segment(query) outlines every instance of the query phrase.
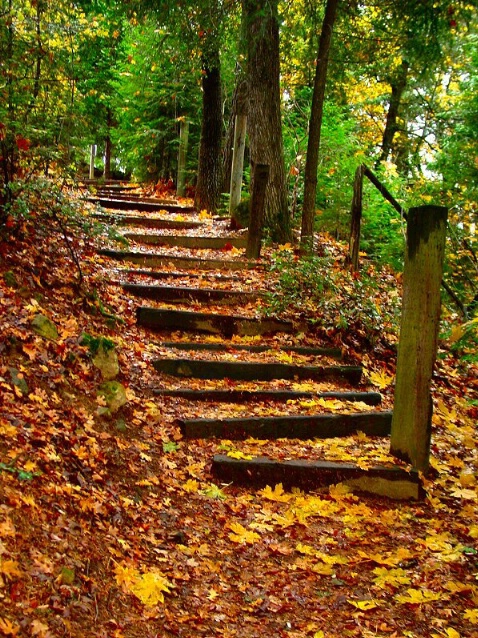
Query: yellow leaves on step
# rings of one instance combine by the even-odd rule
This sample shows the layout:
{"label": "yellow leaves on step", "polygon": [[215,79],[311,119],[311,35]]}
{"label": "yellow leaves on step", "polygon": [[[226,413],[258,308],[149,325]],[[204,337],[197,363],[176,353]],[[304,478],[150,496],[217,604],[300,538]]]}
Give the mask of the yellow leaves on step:
{"label": "yellow leaves on step", "polygon": [[279,502],[289,502],[293,498],[293,494],[287,494],[284,492],[282,483],[280,483],[275,485],[274,490],[268,485],[262,490],[258,493],[264,498],[268,500]]}
{"label": "yellow leaves on step", "polygon": [[382,567],[378,567],[373,570],[373,572],[376,576],[374,582],[376,586],[382,589],[387,586],[394,587],[405,584],[410,584],[411,580],[406,571],[400,568],[388,569]]}
{"label": "yellow leaves on step", "polygon": [[364,600],[356,601],[349,599],[348,598],[347,602],[361,611],[367,611],[375,608],[379,606],[379,605],[378,601],[372,600]]}
{"label": "yellow leaves on step", "polygon": [[0,617],[0,631],[1,635],[8,636],[16,636],[20,630],[20,626],[12,623],[9,619]]}
{"label": "yellow leaves on step", "polygon": [[244,543],[249,544],[253,544],[260,539],[260,535],[253,531],[249,530],[244,527],[239,523],[236,522],[229,524],[229,528],[231,531],[228,536],[233,542],[241,544]]}
{"label": "yellow leaves on step", "polygon": [[124,592],[135,595],[145,606],[152,607],[164,602],[164,593],[170,593],[170,589],[174,587],[164,576],[159,570],[154,570],[141,573],[134,566],[117,564],[115,568],[116,582],[122,588]]}
{"label": "yellow leaves on step", "polygon": [[384,389],[390,385],[394,381],[394,376],[388,375],[385,370],[382,370],[378,372],[372,372],[368,374],[369,380],[370,378],[371,383],[380,389]]}
{"label": "yellow leaves on step", "polygon": [[406,594],[396,594],[395,599],[401,604],[421,604],[433,602],[442,599],[442,594],[425,589],[420,589],[408,588]]}

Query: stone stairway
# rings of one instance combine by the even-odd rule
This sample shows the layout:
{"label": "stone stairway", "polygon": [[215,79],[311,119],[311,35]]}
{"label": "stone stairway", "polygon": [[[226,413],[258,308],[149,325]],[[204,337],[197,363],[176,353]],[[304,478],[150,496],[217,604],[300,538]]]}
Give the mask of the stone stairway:
{"label": "stone stairway", "polygon": [[[185,440],[216,438],[237,441],[248,439],[282,440],[283,458],[247,457],[239,458],[225,454],[215,454],[211,460],[211,471],[218,481],[256,487],[281,483],[285,486],[312,489],[344,481],[356,489],[400,498],[418,498],[422,492],[418,476],[397,466],[361,467],[353,463],[299,460],[287,460],[287,446],[298,440],[336,438],[358,434],[369,437],[387,437],[390,431],[392,412],[380,409],[381,395],[362,386],[362,367],[355,362],[343,362],[341,350],[315,343],[306,335],[307,345],[296,345],[295,334],[307,335],[308,324],[261,316],[256,310],[264,292],[255,290],[257,280],[265,283],[263,264],[245,260],[240,250],[245,244],[244,236],[226,234],[223,224],[206,223],[188,209],[188,226],[170,226],[166,217],[175,213],[179,205],[169,202],[163,209],[147,208],[152,203],[137,196],[114,193],[114,198],[105,192],[95,198],[107,210],[98,214],[111,223],[151,229],[125,232],[124,236],[135,245],[134,250],[123,251],[107,248],[99,249],[99,254],[125,264],[137,264],[143,268],[111,268],[112,278],[128,293],[139,299],[136,313],[138,325],[150,331],[153,342],[159,333],[164,340],[156,344],[162,354],[151,362],[164,387],[153,390],[158,399],[191,403],[248,404],[252,415],[254,406],[266,401],[284,414],[268,416],[181,418],[176,421]],[[309,400],[318,411],[312,414],[288,414],[289,403]],[[320,410],[321,401],[342,401],[346,412],[331,413]],[[111,209],[128,210],[128,214],[111,213]],[[353,410],[353,402],[362,404],[361,409]],[[164,219],[153,219],[159,209]],[[253,338],[253,343],[240,342],[244,338]],[[148,215],[139,215],[137,211],[148,211]],[[149,225],[160,221],[166,225]],[[309,387],[296,389],[301,383]],[[363,403],[372,409],[364,411]],[[185,277],[189,285],[181,285]]]}

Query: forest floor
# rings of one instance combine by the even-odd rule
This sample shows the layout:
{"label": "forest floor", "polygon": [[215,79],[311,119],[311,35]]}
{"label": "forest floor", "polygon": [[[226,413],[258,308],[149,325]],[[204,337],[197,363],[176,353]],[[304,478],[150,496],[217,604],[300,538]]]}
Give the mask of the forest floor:
{"label": "forest floor", "polygon": [[[424,500],[408,502],[354,493],[340,484],[308,493],[283,490],[278,486],[255,490],[217,483],[211,474],[211,457],[216,453],[354,461],[364,465],[389,459],[387,440],[359,436],[321,441],[184,441],[176,422],[181,418],[284,414],[284,408],[268,402],[245,405],[189,402],[155,395],[153,390],[172,386],[194,388],[194,380],[173,380],[155,372],[150,361],[163,353],[159,336],[137,326],[135,312],[140,302],[118,286],[118,264],[95,253],[99,241],[78,232],[68,234],[69,243],[40,217],[10,225],[0,249],[0,636],[144,638],[183,636],[255,638],[261,636],[297,638],[374,637],[453,638],[478,636],[478,432],[478,367],[459,358],[442,340],[433,385],[432,475],[424,480],[427,495]],[[392,407],[396,335],[368,343],[358,329],[329,327],[325,320],[311,333],[288,336],[282,345],[339,345],[349,362],[363,361],[367,374],[361,388],[383,391],[382,409]],[[85,333],[113,340],[119,357],[119,381],[127,388],[127,403],[111,417],[97,391],[102,379],[81,336]],[[286,414],[346,410],[349,406],[331,402],[298,401],[287,404]],[[271,252],[265,251],[261,268],[243,275],[247,290],[273,288],[267,266]],[[397,277],[377,269],[377,305],[397,295]],[[58,338],[52,341],[34,333],[31,322],[38,313],[48,316],[58,328]],[[346,249],[326,236],[320,239],[342,263]],[[329,385],[289,382],[289,387],[325,390]],[[79,288],[79,272],[71,248],[78,257],[83,279]],[[235,338],[235,344],[258,343],[250,338]],[[254,316],[257,305],[240,309]],[[263,338],[260,343],[278,344],[275,338]],[[347,304],[346,289],[336,294]],[[205,274],[198,286],[210,285]]]}

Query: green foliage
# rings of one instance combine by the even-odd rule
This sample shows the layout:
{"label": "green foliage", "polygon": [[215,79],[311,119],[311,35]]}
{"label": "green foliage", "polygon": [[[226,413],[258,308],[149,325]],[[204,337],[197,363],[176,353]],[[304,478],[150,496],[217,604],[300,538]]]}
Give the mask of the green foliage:
{"label": "green foliage", "polygon": [[98,337],[95,337],[86,333],[82,333],[80,340],[80,345],[88,347],[91,356],[95,356],[99,351],[101,349],[106,353],[111,350],[116,346],[112,340],[102,336]]}
{"label": "green foliage", "polygon": [[273,255],[271,270],[274,277],[274,291],[267,293],[265,311],[267,315],[291,312],[305,318],[323,328],[342,331],[348,330],[364,336],[372,343],[384,332],[396,332],[399,309],[398,296],[388,297],[388,303],[384,306],[383,298],[380,294],[380,282],[378,278],[365,273],[360,276],[354,276],[333,256],[297,258],[291,250],[280,250]]}

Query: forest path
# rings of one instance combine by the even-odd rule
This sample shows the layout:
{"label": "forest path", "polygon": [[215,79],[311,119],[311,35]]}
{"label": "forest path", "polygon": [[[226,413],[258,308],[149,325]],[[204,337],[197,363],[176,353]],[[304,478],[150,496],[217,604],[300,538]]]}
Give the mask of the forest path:
{"label": "forest path", "polygon": [[[99,214],[111,223],[117,223],[130,250],[100,249],[100,254],[118,261],[126,267],[111,270],[114,281],[135,298],[137,324],[150,332],[156,355],[150,362],[158,374],[154,393],[158,401],[172,402],[184,417],[177,420],[183,439],[191,441],[215,438],[218,450],[210,458],[211,471],[219,482],[260,487],[282,483],[283,487],[311,489],[344,482],[359,490],[401,498],[418,498],[421,492],[418,476],[394,465],[379,466],[327,461],[308,455],[299,442],[355,436],[365,441],[370,437],[389,437],[392,412],[381,407],[381,396],[366,385],[359,362],[345,358],[342,350],[318,339],[311,324],[266,315],[264,299],[275,292],[267,255],[256,262],[244,259],[245,231],[231,233],[227,219],[198,214],[192,207],[169,200],[156,202],[133,194],[99,193],[94,200],[107,210]],[[275,441],[272,455],[251,454],[249,448]],[[232,441],[244,442],[237,449]]]}

